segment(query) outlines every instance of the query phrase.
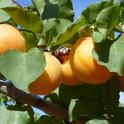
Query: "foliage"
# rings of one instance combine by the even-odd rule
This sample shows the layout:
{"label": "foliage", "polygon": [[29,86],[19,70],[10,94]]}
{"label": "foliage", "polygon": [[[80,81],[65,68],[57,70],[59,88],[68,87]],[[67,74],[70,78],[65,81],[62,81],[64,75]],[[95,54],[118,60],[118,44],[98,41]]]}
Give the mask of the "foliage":
{"label": "foliage", "polygon": [[19,29],[23,34],[25,38],[26,42],[26,46],[27,50],[26,53],[22,53],[15,50],[10,50],[5,53],[0,55],[0,71],[4,76],[6,78],[12,81],[15,86],[23,90],[27,91],[28,87],[31,82],[35,80],[43,73],[46,63],[43,51],[53,51],[62,46],[67,47],[71,47],[79,37],[81,37],[89,35],[94,39],[95,43],[95,47],[93,51],[93,56],[97,63],[106,67],[110,72],[114,73],[114,76],[109,80],[103,84],[99,85],[93,85],[83,84],[79,86],[68,86],[61,84],[56,90],[49,94],[43,97],[44,99],[50,102],[58,104],[68,109],[68,113],[69,117],[66,121],[64,120],[57,120],[53,117],[46,115],[40,116],[35,113],[29,106],[10,106],[2,103],[7,102],[11,99],[3,99],[3,97],[0,97],[1,104],[0,107],[0,124],[14,124],[36,124],[65,124],[68,119],[69,124],[82,116],[85,122],[81,123],[90,124],[124,124],[124,111],[123,107],[119,107],[119,97],[120,89],[119,84],[118,75],[123,75],[124,59],[123,49],[124,45],[124,1],[108,0],[101,1],[97,3],[89,5],[85,10],[83,10],[78,19],[74,21],[74,12],[72,4],[72,0],[32,0],[32,5],[25,7],[21,7],[17,4],[11,0],[0,0],[0,23],[7,23],[12,25]]}
{"label": "foliage", "polygon": [[[45,61],[43,51],[39,50],[36,48],[32,48],[31,50],[26,53],[21,53],[17,51],[11,51],[7,52],[2,56],[1,54],[0,61],[0,69],[3,75],[8,79],[12,80],[13,83],[14,81],[15,86],[16,86],[22,89],[27,90],[28,84],[32,81],[34,81],[43,71],[44,66],[45,68]],[[34,60],[36,61],[34,65]],[[34,71],[32,74],[32,70]],[[19,77],[23,77],[23,79],[21,78]],[[42,69],[42,70],[40,69],[41,67]],[[8,72],[9,69],[9,74]]]}

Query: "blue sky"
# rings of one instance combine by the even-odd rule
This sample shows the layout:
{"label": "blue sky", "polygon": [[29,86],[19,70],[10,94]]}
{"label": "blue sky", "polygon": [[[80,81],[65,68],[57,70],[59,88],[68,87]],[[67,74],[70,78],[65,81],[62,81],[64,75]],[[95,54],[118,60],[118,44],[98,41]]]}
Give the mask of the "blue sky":
{"label": "blue sky", "polygon": [[[72,0],[74,9],[75,11],[75,18],[77,18],[83,9],[85,9],[90,3],[94,3],[100,1],[98,0]],[[21,5],[26,6],[32,4],[31,0],[15,0]]]}
{"label": "blue sky", "polygon": [[[80,15],[81,11],[85,9],[89,4],[94,3],[99,1],[101,0],[72,0],[75,13],[75,19]],[[25,6],[30,5],[31,4],[31,0],[16,0],[20,5]],[[120,93],[120,97],[121,95],[120,100],[123,104],[124,102],[124,93]]]}

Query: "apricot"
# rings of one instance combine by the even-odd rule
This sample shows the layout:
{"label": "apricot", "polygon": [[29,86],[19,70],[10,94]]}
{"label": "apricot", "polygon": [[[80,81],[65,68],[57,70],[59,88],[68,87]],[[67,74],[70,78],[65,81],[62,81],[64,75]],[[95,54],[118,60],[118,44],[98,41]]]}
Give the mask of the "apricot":
{"label": "apricot", "polygon": [[106,67],[103,66],[98,64],[97,63],[93,57],[92,52],[94,47],[94,43],[91,37],[83,37],[79,39],[78,39],[74,45],[72,46],[69,57],[70,63],[72,69],[75,74],[80,80],[89,84],[101,84],[108,80],[112,75],[113,74],[109,72]]}
{"label": "apricot", "polygon": [[25,40],[21,33],[14,27],[8,24],[0,24],[0,54],[12,49],[14,49],[24,52],[25,50]]}
{"label": "apricot", "polygon": [[63,75],[62,80],[61,80],[63,84],[72,86],[77,85],[83,84],[81,83],[83,82],[79,80],[75,75],[70,65],[69,59],[69,55],[66,55],[62,57],[62,69]]}
{"label": "apricot", "polygon": [[45,53],[46,63],[47,63],[44,71],[41,75],[40,77],[39,77],[33,82],[29,85],[29,91],[32,93],[37,94],[46,95],[50,93],[57,88],[60,84],[60,82],[62,77],[62,73],[61,62],[60,64],[59,60],[49,53],[45,52],[44,55]]}

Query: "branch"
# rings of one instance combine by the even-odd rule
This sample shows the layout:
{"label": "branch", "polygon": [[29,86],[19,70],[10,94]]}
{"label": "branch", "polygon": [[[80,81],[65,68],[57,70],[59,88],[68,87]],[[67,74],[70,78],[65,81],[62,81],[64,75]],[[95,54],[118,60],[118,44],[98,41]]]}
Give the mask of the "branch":
{"label": "branch", "polygon": [[65,119],[67,116],[67,110],[64,108],[56,104],[51,103],[47,101],[46,101],[37,95],[29,93],[27,93],[19,89],[12,85],[12,83],[8,83],[7,80],[0,80],[0,92],[7,96],[8,96],[14,99],[14,100],[23,104],[27,104],[35,107],[41,110],[47,114],[51,116],[55,116],[58,119]]}

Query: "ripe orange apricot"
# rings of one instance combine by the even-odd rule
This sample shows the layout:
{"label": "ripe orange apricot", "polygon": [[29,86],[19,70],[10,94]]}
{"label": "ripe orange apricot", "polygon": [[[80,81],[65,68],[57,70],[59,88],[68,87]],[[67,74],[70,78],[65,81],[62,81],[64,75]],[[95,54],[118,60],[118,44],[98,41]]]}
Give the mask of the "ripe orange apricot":
{"label": "ripe orange apricot", "polygon": [[109,72],[105,67],[98,64],[97,63],[93,57],[92,55],[92,51],[94,47],[94,43],[91,37],[85,37],[78,39],[74,45],[72,46],[69,57],[70,61],[71,68],[72,68],[75,74],[78,78],[84,82],[91,84],[100,84],[108,80],[112,75],[113,74]]}
{"label": "ripe orange apricot", "polygon": [[120,90],[123,91],[124,91],[124,76],[119,76],[120,84]]}
{"label": "ripe orange apricot", "polygon": [[60,83],[62,75],[62,71],[61,64],[59,61],[59,60],[49,53],[45,52],[44,55],[45,53],[46,62],[47,64],[44,71],[38,79],[37,79],[29,85],[29,91],[32,93],[38,94],[45,95],[50,93],[58,87]]}
{"label": "ripe orange apricot", "polygon": [[81,83],[83,82],[79,80],[75,75],[70,65],[69,59],[69,55],[66,55],[62,57],[62,69],[63,75],[62,80],[61,80],[63,84],[72,86],[77,85],[83,84]]}
{"label": "ripe orange apricot", "polygon": [[7,50],[14,49],[24,52],[25,50],[25,40],[21,33],[14,27],[8,24],[0,24],[0,54],[6,52]]}

